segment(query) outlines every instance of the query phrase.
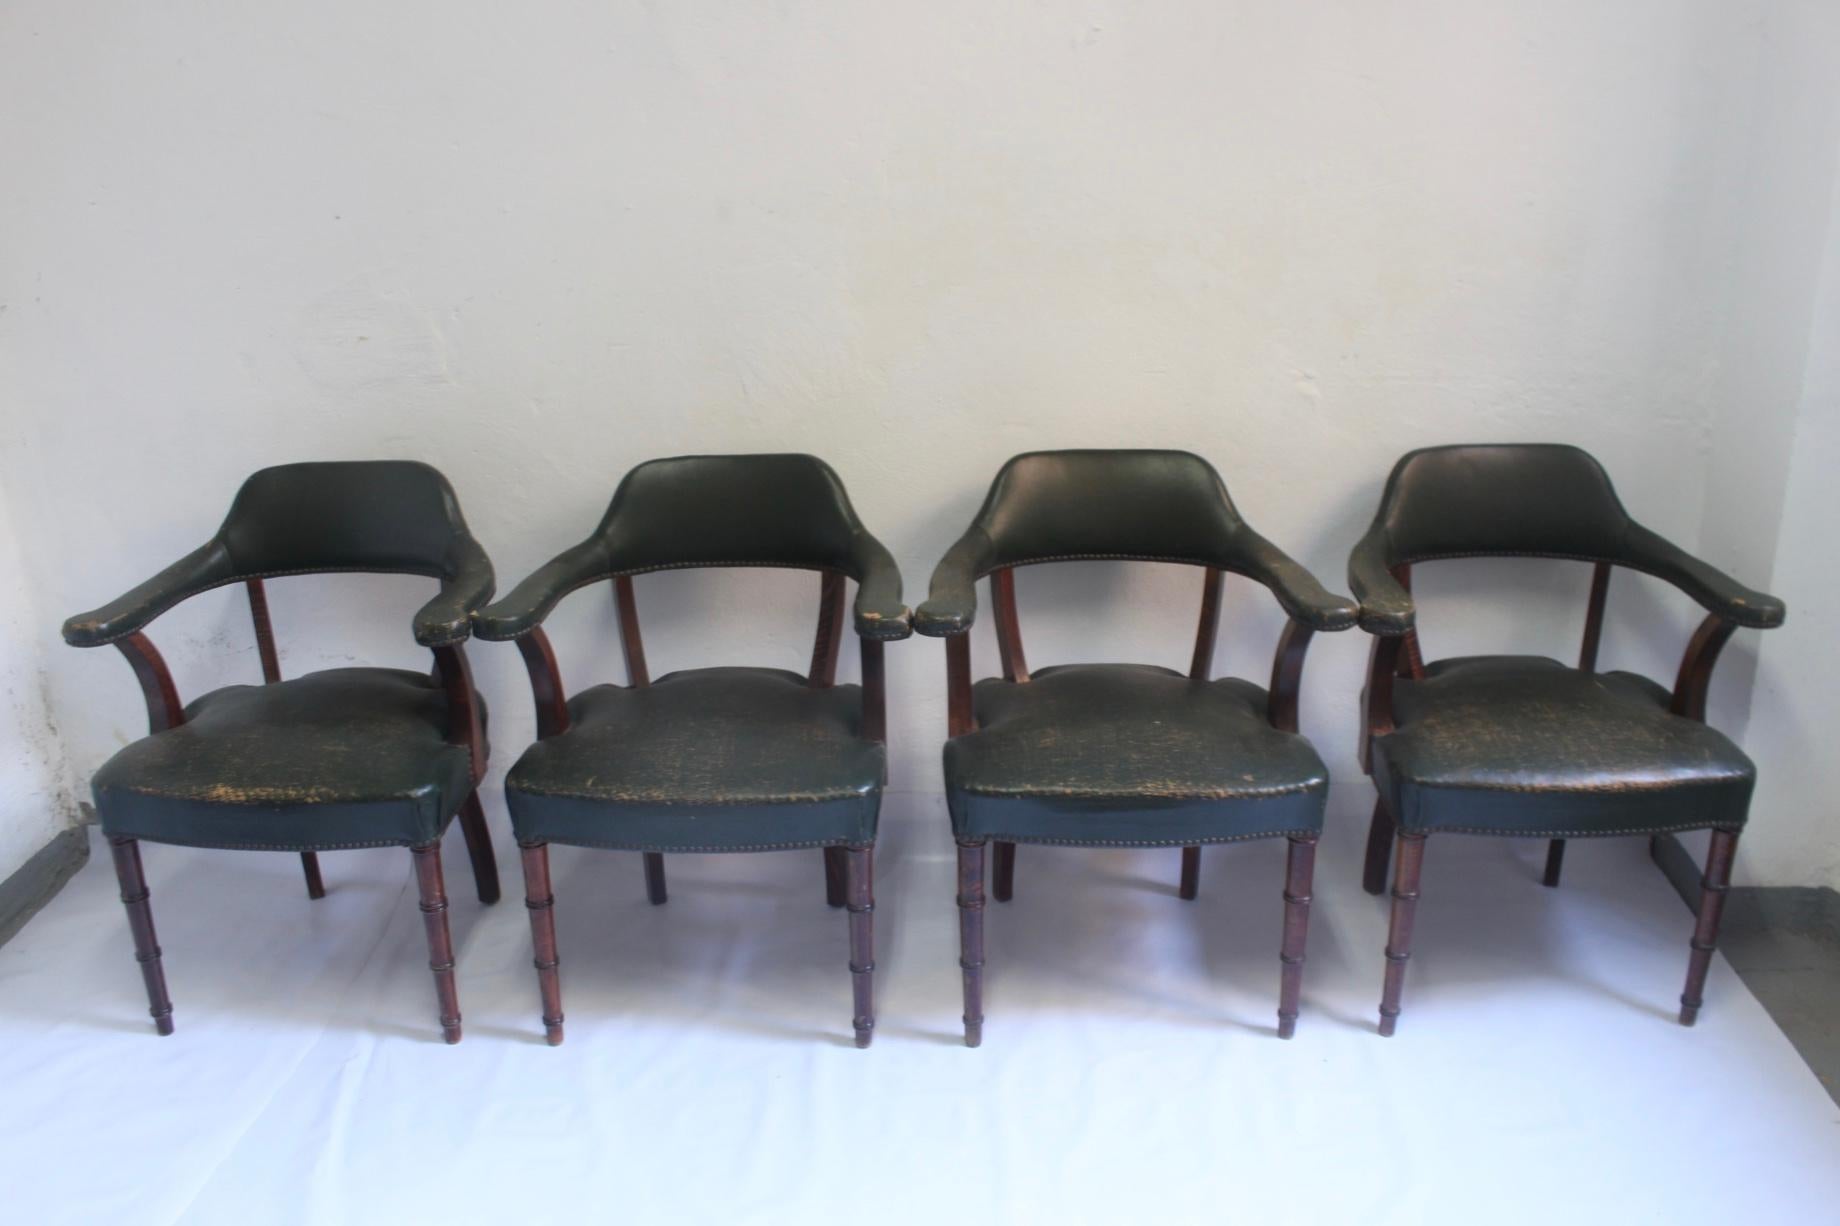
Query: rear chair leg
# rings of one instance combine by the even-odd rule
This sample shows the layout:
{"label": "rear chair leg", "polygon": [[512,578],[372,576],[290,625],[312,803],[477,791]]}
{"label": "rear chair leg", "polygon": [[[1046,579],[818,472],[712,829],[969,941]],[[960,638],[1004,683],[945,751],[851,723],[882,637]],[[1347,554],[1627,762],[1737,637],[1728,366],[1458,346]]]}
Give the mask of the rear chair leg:
{"label": "rear chair leg", "polygon": [[1364,868],[1363,887],[1368,894],[1379,895],[1385,891],[1387,877],[1396,825],[1382,800],[1377,799],[1369,830]]}
{"label": "rear chair leg", "polygon": [[963,1020],[966,1046],[975,1048],[981,1044],[983,1017],[984,915],[984,842],[959,842],[957,904],[959,908],[964,1002]]}
{"label": "rear chair leg", "polygon": [[648,900],[653,905],[663,905],[667,900],[667,894],[663,854],[655,852],[643,853],[644,871]]}
{"label": "rear chair leg", "polygon": [[996,841],[994,845],[994,871],[993,896],[997,902],[1010,902],[1013,896],[1016,855],[1016,844],[1012,842]]}
{"label": "rear chair leg", "polygon": [[837,847],[825,847],[823,851],[825,874],[827,905],[834,908],[846,906],[846,874],[845,859],[848,849]]}
{"label": "rear chair leg", "polygon": [[1285,1039],[1293,1037],[1299,1012],[1300,990],[1305,957],[1316,846],[1316,836],[1290,836],[1284,892],[1284,915],[1281,948],[1281,984],[1278,1037]]}
{"label": "rear chair leg", "polygon": [[468,795],[459,813],[459,821],[467,848],[479,900],[486,905],[500,901],[501,891],[495,856],[490,835],[477,790]]}
{"label": "rear chair leg", "polygon": [[849,969],[852,975],[855,1041],[858,1048],[867,1048],[871,1045],[874,1024],[873,985],[874,960],[873,947],[873,848],[849,848],[844,850],[846,857],[846,890],[849,919],[850,957]]}
{"label": "rear chair leg", "polygon": [[537,972],[547,1042],[551,1046],[561,1045],[564,1035],[559,976],[559,961],[553,911],[554,905],[546,842],[522,842],[520,846],[526,889],[526,903],[531,922],[535,968]]}
{"label": "rear chair leg", "polygon": [[1712,833],[1695,931],[1690,944],[1691,951],[1685,988],[1681,997],[1680,1024],[1690,1027],[1695,1023],[1703,1001],[1703,989],[1716,943],[1729,883],[1738,835],[1737,831],[1716,829]]}
{"label": "rear chair leg", "polygon": [[1197,846],[1183,847],[1179,896],[1182,900],[1193,901],[1198,897],[1199,877],[1201,858],[1201,848]]}
{"label": "rear chair leg", "polygon": [[1549,842],[1548,854],[1542,883],[1547,887],[1554,888],[1559,886],[1566,844],[1566,839],[1554,839]]}
{"label": "rear chair leg", "polygon": [[316,852],[300,852],[300,856],[309,899],[316,900],[324,898],[326,892]]}
{"label": "rear chair leg", "polygon": [[145,880],[136,839],[112,836],[110,844],[120,887],[121,899],[126,909],[136,951],[157,1033],[164,1036],[174,1033],[173,1009],[164,978],[161,950],[158,945],[149,903],[150,893]]}
{"label": "rear chair leg", "polygon": [[1386,955],[1387,962],[1380,1013],[1379,1033],[1383,1036],[1393,1036],[1398,1018],[1406,966],[1409,959],[1426,835],[1401,831],[1398,835],[1398,866],[1392,894],[1393,899]]}
{"label": "rear chair leg", "polygon": [[448,905],[438,842],[411,848],[418,884],[420,909],[423,914],[444,1039],[449,1044],[458,1043],[463,1035],[455,978],[455,959],[447,915]]}

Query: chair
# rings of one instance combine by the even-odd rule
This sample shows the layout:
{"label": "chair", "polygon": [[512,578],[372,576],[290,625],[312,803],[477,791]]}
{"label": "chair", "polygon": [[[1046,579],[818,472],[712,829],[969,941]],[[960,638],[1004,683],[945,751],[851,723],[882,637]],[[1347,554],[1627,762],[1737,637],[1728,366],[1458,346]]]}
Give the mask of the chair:
{"label": "chair", "polygon": [[[1713,829],[1679,1020],[1689,1026],[1697,1019],[1739,832],[1745,823],[1755,775],[1753,764],[1729,739],[1703,724],[1710,674],[1722,648],[1737,627],[1774,628],[1785,618],[1782,601],[1744,587],[1629,518],[1599,462],[1579,448],[1556,445],[1441,446],[1407,453],[1392,470],[1374,522],[1351,556],[1348,576],[1373,643],[1363,705],[1365,728],[1363,762],[1379,792],[1368,841],[1364,884],[1369,894],[1383,891],[1395,840],[1398,848],[1380,1025],[1383,1036],[1395,1032],[1428,834],[1441,831],[1550,839],[1544,884],[1558,886],[1566,839]],[[1421,562],[1480,555],[1577,559],[1594,565],[1578,667],[1527,656],[1466,657],[1423,663],[1409,587],[1412,567]],[[1673,690],[1628,672],[1598,672],[1596,664],[1610,576],[1619,565],[1671,583],[1709,611],[1686,649]]]}
{"label": "chair", "polygon": [[[63,636],[73,647],[116,646],[132,665],[146,700],[151,733],[117,753],[95,773],[92,787],[101,827],[109,840],[157,1031],[172,1034],[173,1021],[138,843],[300,852],[310,899],[324,895],[317,851],[401,845],[412,850],[445,1040],[458,1043],[462,1032],[438,843],[449,821],[458,814],[482,903],[496,902],[499,890],[492,848],[475,788],[486,768],[485,709],[473,687],[464,652],[472,612],[493,594],[493,568],[466,526],[451,487],[439,471],[419,462],[298,463],[260,470],[243,483],[221,528],[209,542],[113,603],[65,622]],[[434,653],[433,675],[381,668],[339,668],[282,681],[264,588],[266,577],[335,572],[407,573],[437,578],[441,590],[412,620],[415,639]],[[190,596],[236,582],[246,586],[266,685],[219,688],[182,707],[170,674],[144,629],[154,618]]]}
{"label": "chair", "polygon": [[[1270,837],[1288,838],[1279,1025],[1280,1038],[1295,1033],[1315,848],[1322,822],[1328,772],[1313,748],[1297,731],[1298,688],[1306,649],[1315,631],[1346,629],[1357,620],[1353,601],[1328,593],[1303,569],[1241,520],[1216,472],[1205,460],[1181,451],[1094,451],[1027,452],[1005,463],[970,528],[937,565],[928,600],[914,612],[915,630],[946,639],[950,738],[944,752],[945,785],[958,850],[958,890],[967,1046],[981,1043],[985,846],[996,844],[995,897],[1012,898],[1016,844],[1184,848],[1180,897],[1196,898],[1201,845]],[[1084,559],[1116,559],[1183,563],[1205,568],[1198,633],[1188,675],[1147,665],[1074,664],[1029,671],[1023,653],[1013,573],[1021,566]],[[1268,586],[1290,618],[1276,649],[1269,691],[1239,679],[1210,680],[1223,575],[1231,570]],[[976,613],[975,581],[988,577],[1003,677],[972,682],[969,632]]]}
{"label": "chair", "polygon": [[[564,1037],[548,846],[554,843],[642,852],[648,896],[654,905],[666,902],[664,854],[823,848],[828,903],[848,908],[857,1047],[868,1047],[873,1031],[872,856],[885,769],[884,643],[910,634],[898,571],[889,552],[861,525],[836,474],[820,460],[804,455],[686,456],[643,463],[625,476],[595,533],[544,566],[476,618],[481,638],[516,641],[529,671],[540,736],[506,775],[506,796],[523,860],[546,1038],[554,1046]],[[778,669],[721,667],[648,675],[632,577],[661,569],[768,567],[814,570],[822,573],[815,645],[806,676]],[[629,684],[594,686],[567,699],[542,622],[564,594],[611,578]],[[860,640],[862,685],[835,685],[847,578],[858,582],[853,621]]]}

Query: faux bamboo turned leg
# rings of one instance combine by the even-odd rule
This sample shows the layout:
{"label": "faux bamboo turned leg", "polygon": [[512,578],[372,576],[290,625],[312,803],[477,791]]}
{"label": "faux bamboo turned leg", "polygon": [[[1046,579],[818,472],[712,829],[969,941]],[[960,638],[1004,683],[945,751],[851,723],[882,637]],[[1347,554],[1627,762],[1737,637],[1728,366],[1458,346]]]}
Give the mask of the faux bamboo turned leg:
{"label": "faux bamboo turned leg", "polygon": [[531,922],[535,968],[537,972],[547,1043],[552,1046],[561,1045],[564,1035],[559,976],[559,959],[554,921],[554,903],[546,842],[519,843],[526,888],[526,904]]}
{"label": "faux bamboo turned leg", "polygon": [[1542,883],[1547,887],[1556,888],[1560,883],[1561,874],[1566,844],[1565,839],[1554,839],[1549,842],[1548,854]]}
{"label": "faux bamboo turned leg", "polygon": [[1703,1001],[1703,989],[1716,943],[1729,883],[1738,835],[1734,830],[1713,830],[1711,839],[1695,930],[1690,946],[1691,951],[1685,988],[1681,997],[1680,1024],[1690,1026],[1695,1023]]}
{"label": "faux bamboo turned leg", "polygon": [[648,900],[653,905],[663,905],[667,900],[667,894],[663,853],[648,852],[643,854],[644,872]]}
{"label": "faux bamboo turned leg", "polygon": [[459,821],[467,848],[479,900],[485,904],[494,904],[502,897],[494,849],[477,790],[464,803],[459,814]]}
{"label": "faux bamboo turned leg", "polygon": [[137,840],[130,838],[110,838],[111,848],[119,883],[121,899],[125,907],[150,1006],[149,1010],[159,1035],[170,1035],[174,1032],[173,1006],[168,993],[163,971],[162,954],[157,942],[150,906],[150,893],[145,881]]}
{"label": "faux bamboo turned leg", "polygon": [[1201,850],[1199,846],[1183,847],[1180,884],[1178,893],[1181,899],[1191,901],[1198,897]]}
{"label": "faux bamboo turned leg", "polygon": [[867,1048],[871,1045],[874,1024],[873,985],[874,960],[873,945],[873,848],[850,848],[845,850],[847,907],[849,915],[850,963],[853,990],[855,1043],[858,1048]]}
{"label": "faux bamboo turned leg", "polygon": [[842,907],[846,905],[846,869],[845,864],[846,848],[828,847],[823,849],[825,872],[827,906]]}
{"label": "faux bamboo turned leg", "polygon": [[462,1036],[461,1017],[458,1003],[455,976],[455,959],[447,915],[448,908],[438,842],[411,848],[418,883],[420,909],[423,914],[444,1039],[449,1044],[458,1043]]}
{"label": "faux bamboo turned leg", "polygon": [[984,842],[961,842],[958,851],[958,881],[957,904],[959,908],[964,1002],[963,1020],[966,1046],[975,1048],[981,1044],[983,1017],[984,915]]}
{"label": "faux bamboo turned leg", "polygon": [[1278,1037],[1288,1039],[1293,1036],[1300,1009],[1300,991],[1307,939],[1316,844],[1315,836],[1291,836],[1290,840],[1284,889],[1284,913],[1280,959],[1281,973]]}
{"label": "faux bamboo turned leg", "polygon": [[1382,801],[1377,799],[1369,830],[1364,868],[1363,887],[1369,894],[1378,895],[1385,891],[1395,829],[1395,822]]}
{"label": "faux bamboo turned leg", "polygon": [[326,893],[317,854],[313,852],[301,852],[300,857],[309,898],[315,900],[322,899]]}
{"label": "faux bamboo turned leg", "polygon": [[1010,902],[1013,897],[1016,851],[1016,843],[999,841],[994,843],[994,877],[992,894],[997,902]]}
{"label": "faux bamboo turned leg", "polygon": [[1392,895],[1393,899],[1386,955],[1387,962],[1380,1013],[1379,1033],[1384,1037],[1394,1034],[1399,1013],[1406,966],[1409,959],[1426,835],[1400,832],[1398,836],[1398,865]]}

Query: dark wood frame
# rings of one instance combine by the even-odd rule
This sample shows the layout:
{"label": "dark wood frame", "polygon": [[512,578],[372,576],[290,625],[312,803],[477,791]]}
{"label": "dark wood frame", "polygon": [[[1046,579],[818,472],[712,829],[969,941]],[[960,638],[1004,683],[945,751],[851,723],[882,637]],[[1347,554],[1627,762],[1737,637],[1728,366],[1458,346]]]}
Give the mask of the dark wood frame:
{"label": "dark wood frame", "polygon": [[[1292,1038],[1298,1016],[1317,839],[1314,835],[1290,835],[1283,895],[1284,904],[1278,1037]],[[959,909],[966,1046],[982,1044],[983,1006],[985,879],[985,840],[958,840],[956,903]],[[1268,694],[1267,720],[1278,730],[1296,734],[1302,669],[1314,629],[1292,618],[1288,620],[1274,651]],[[1013,685],[1031,681],[1022,640],[1013,566],[994,570],[987,574],[1002,678]],[[945,638],[949,738],[976,730],[969,629]],[[1189,677],[1210,680],[1215,652],[1225,570],[1203,566],[1205,573]],[[1013,900],[1016,843],[992,839],[996,871],[991,893],[999,903]],[[1201,847],[1183,847],[1178,896],[1186,901],[1197,898]]]}

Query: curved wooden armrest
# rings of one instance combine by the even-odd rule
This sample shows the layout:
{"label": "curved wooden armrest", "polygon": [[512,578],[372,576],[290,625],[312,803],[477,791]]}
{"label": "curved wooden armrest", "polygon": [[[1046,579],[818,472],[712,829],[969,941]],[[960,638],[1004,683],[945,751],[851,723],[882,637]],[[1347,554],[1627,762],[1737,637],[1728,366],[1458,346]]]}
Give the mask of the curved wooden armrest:
{"label": "curved wooden armrest", "polygon": [[1402,649],[1408,640],[1404,635],[1375,635],[1371,642],[1369,668],[1361,696],[1362,725],[1360,744],[1360,758],[1364,772],[1371,774],[1371,745],[1374,738],[1392,731],[1395,726],[1393,711],[1393,687],[1400,670]]}
{"label": "curved wooden armrest", "polygon": [[469,666],[462,644],[454,643],[432,648],[436,661],[438,674],[446,693],[449,710],[449,727],[447,739],[450,744],[463,745],[469,749],[471,780],[475,786],[484,778],[487,766],[487,746],[480,716],[480,709]]}
{"label": "curved wooden armrest", "polygon": [[551,644],[541,626],[533,626],[515,640],[528,672],[535,706],[539,738],[548,738],[568,730],[569,715],[556,658]]}
{"label": "curved wooden armrest", "polygon": [[1740,624],[1715,613],[1707,616],[1697,628],[1685,649],[1674,689],[1670,710],[1675,714],[1704,723],[1712,671],[1724,646]]}
{"label": "curved wooden armrest", "polygon": [[1312,625],[1293,617],[1287,624],[1279,639],[1274,655],[1268,698],[1268,719],[1273,727],[1285,732],[1296,733],[1298,729],[1299,689],[1307,649],[1316,631]]}
{"label": "curved wooden armrest", "polygon": [[966,633],[957,633],[946,639],[947,678],[948,684],[948,735],[954,737],[968,733],[976,729],[972,692],[970,649],[970,636]]}
{"label": "curved wooden armrest", "polygon": [[130,664],[141,687],[147,708],[150,733],[158,733],[180,725],[185,721],[183,706],[170,673],[159,651],[143,632],[135,631],[112,641]]}

